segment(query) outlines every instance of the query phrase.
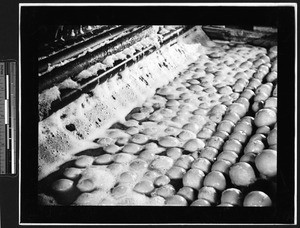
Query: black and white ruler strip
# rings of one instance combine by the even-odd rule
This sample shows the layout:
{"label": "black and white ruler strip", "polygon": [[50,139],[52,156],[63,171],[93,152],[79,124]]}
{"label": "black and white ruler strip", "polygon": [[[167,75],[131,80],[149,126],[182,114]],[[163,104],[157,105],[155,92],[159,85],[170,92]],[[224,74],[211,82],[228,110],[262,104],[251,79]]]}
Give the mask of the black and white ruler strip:
{"label": "black and white ruler strip", "polygon": [[16,61],[0,61],[0,174],[16,174],[17,161],[16,144],[16,81]]}

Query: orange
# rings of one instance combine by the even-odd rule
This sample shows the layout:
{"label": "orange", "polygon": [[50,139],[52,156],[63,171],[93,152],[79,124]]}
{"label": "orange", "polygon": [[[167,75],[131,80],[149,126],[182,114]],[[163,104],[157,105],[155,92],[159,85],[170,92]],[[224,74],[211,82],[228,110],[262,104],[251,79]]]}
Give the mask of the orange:
{"label": "orange", "polygon": [[191,152],[199,151],[200,150],[204,148],[205,144],[201,139],[195,138],[197,139],[191,139],[184,144],[183,146],[184,150]]}
{"label": "orange", "polygon": [[234,139],[238,141],[242,144],[244,144],[246,141],[248,137],[246,133],[242,131],[235,131],[237,132],[233,132],[229,137],[229,139]]}
{"label": "orange", "polygon": [[143,134],[138,134],[140,133],[132,135],[131,140],[133,143],[140,144],[145,144],[148,140],[149,139],[148,136],[147,136]]}
{"label": "orange", "polygon": [[195,159],[192,156],[188,155],[183,155],[179,158],[178,158],[174,165],[185,169],[189,169],[191,166],[191,165]]}
{"label": "orange", "polygon": [[256,93],[256,94],[254,98],[254,100],[255,102],[264,101],[270,96],[264,92],[260,92]]}
{"label": "orange", "polygon": [[255,159],[257,155],[256,153],[249,152],[251,153],[247,153],[243,155],[240,159],[240,162],[253,163],[255,162]]}
{"label": "orange", "polygon": [[257,133],[252,136],[251,137],[249,141],[253,141],[258,140],[263,142],[264,140],[265,142],[266,136],[264,134],[260,133],[255,132]]}
{"label": "orange", "polygon": [[204,180],[203,185],[208,187],[212,187],[216,189],[216,190],[223,191],[226,187],[226,180],[223,174],[224,173],[222,173],[218,171],[211,171],[211,172],[207,174]]}
{"label": "orange", "polygon": [[202,186],[203,181],[205,174],[199,169],[189,169],[184,175],[182,179],[183,185],[184,186],[190,187],[197,190],[201,188]]}
{"label": "orange", "polygon": [[[110,144],[112,145],[109,145],[103,148],[103,149],[106,153],[113,154],[118,153],[116,152],[120,151],[121,148],[118,146],[114,144]],[[118,141],[119,144],[122,139],[125,145],[126,144],[128,140],[126,139],[128,138],[119,138]],[[122,145],[122,142],[121,143]]]}
{"label": "orange", "polygon": [[254,117],[250,116],[244,116],[240,121],[240,122],[244,122],[250,124],[251,126],[254,122]]}
{"label": "orange", "polygon": [[238,72],[238,74],[237,72],[235,76],[234,74],[234,78],[237,79],[242,79],[247,78],[247,74],[244,72]]}
{"label": "orange", "polygon": [[273,88],[273,84],[269,82],[268,83],[260,85],[256,90],[256,92],[255,90],[256,94],[260,93],[264,93],[268,96],[272,95],[271,94],[272,88]]}
{"label": "orange", "polygon": [[265,106],[263,107],[268,108],[273,108],[277,109],[277,105],[278,101],[277,102],[277,97],[272,96],[274,97],[269,97],[265,102]]}
{"label": "orange", "polygon": [[223,120],[218,124],[217,129],[219,131],[224,131],[228,133],[230,133],[234,127],[234,123],[232,121],[228,120]]}
{"label": "orange", "polygon": [[211,137],[214,131],[206,127],[203,127],[201,131],[197,134],[197,137],[201,139],[207,139]]}
{"label": "orange", "polygon": [[267,135],[270,131],[270,127],[268,126],[261,126],[263,127],[259,127],[256,131],[256,134],[260,133],[261,134],[266,134]]}
{"label": "orange", "polygon": [[246,146],[244,150],[244,152],[245,154],[250,153],[255,153],[257,154],[261,152],[264,148],[264,143],[263,145],[262,141],[258,140],[252,140],[254,141],[249,141]]}
{"label": "orange", "polygon": [[131,171],[127,171],[125,172],[124,172],[120,175],[119,182],[126,182],[133,183],[137,178],[137,174]]}
{"label": "orange", "polygon": [[111,192],[111,194],[114,198],[118,198],[125,195],[128,190],[128,186],[124,185],[119,185],[115,187],[114,187]]}
{"label": "orange", "polygon": [[275,97],[277,97],[278,93],[278,92],[277,83],[273,91],[272,95]]}
{"label": "orange", "polygon": [[229,174],[231,181],[234,185],[241,186],[248,186],[256,181],[256,178],[255,173],[252,167],[248,163],[244,162],[238,162],[231,167],[229,171]]}
{"label": "orange", "polygon": [[240,96],[245,98],[249,100],[250,99],[255,95],[254,91],[250,90],[252,89],[247,89],[247,87],[241,94]]}
{"label": "orange", "polygon": [[210,203],[213,204],[217,202],[218,193],[217,192],[215,188],[211,187],[204,186],[199,190],[198,195],[198,199],[202,199],[206,200]]}
{"label": "orange", "polygon": [[191,168],[196,169],[198,169],[205,173],[208,173],[210,169],[211,165],[211,163],[208,159],[204,158],[200,158],[202,157],[198,158],[192,163],[192,164]]}
{"label": "orange", "polygon": [[217,124],[216,123],[212,121],[208,121],[204,126],[204,127],[209,129],[213,131],[215,131],[217,126]]}
{"label": "orange", "polygon": [[[217,136],[213,136],[206,142],[206,146],[209,147],[211,147],[216,149],[219,150],[223,144],[224,142],[225,141],[221,138]],[[201,147],[200,149],[202,149]]]}
{"label": "orange", "polygon": [[277,128],[273,128],[270,132],[267,138],[267,143],[268,141],[269,146],[272,146],[277,144]]}
{"label": "orange", "polygon": [[149,180],[143,180],[139,182],[134,186],[133,190],[139,193],[146,194],[146,193],[150,193],[154,188],[154,187],[153,183]]}
{"label": "orange", "polygon": [[184,186],[185,187],[180,188],[177,193],[179,195],[183,197],[187,200],[190,201],[194,201],[196,196],[195,194],[195,190],[193,188]]}
{"label": "orange", "polygon": [[231,104],[227,109],[227,112],[233,112],[239,115],[239,117],[243,117],[246,114],[247,110],[245,106],[243,104],[239,103],[235,103]]}
{"label": "orange", "polygon": [[273,71],[272,71],[266,76],[266,80],[269,82],[272,82],[277,79],[277,72]]}
{"label": "orange", "polygon": [[89,166],[92,165],[93,161],[94,163],[94,158],[90,156],[84,155],[82,156],[80,156],[74,163],[75,166],[79,168],[84,168]]}
{"label": "orange", "polygon": [[265,193],[261,191],[253,191],[248,194],[247,195],[244,199],[243,206],[248,207],[268,207],[272,205],[272,202],[269,196]]}
{"label": "orange", "polygon": [[234,205],[227,203],[220,203],[222,204],[218,204],[217,207],[234,207]]}
{"label": "orange", "polygon": [[253,64],[256,68],[257,67],[265,63],[266,62],[262,59],[258,59],[254,61]]}
{"label": "orange", "polygon": [[275,124],[277,120],[277,116],[275,112],[273,110],[269,109],[262,109],[258,111],[255,116],[254,122],[257,127],[265,126],[269,126]]}
{"label": "orange", "polygon": [[82,170],[77,168],[71,167],[70,168],[66,168],[63,174],[66,177],[70,179],[75,179],[81,174]]}
{"label": "orange", "polygon": [[174,196],[170,196],[166,198],[165,205],[170,206],[188,206],[188,204],[185,198],[179,195],[172,195]]}
{"label": "orange", "polygon": [[200,155],[199,157],[201,158],[205,158],[209,160],[210,162],[214,162],[218,153],[218,150],[216,148],[210,147],[205,147],[205,148],[201,150]]}
{"label": "orange", "polygon": [[174,188],[171,184],[167,184],[165,185],[155,189],[151,194],[151,196],[160,196],[165,197],[163,198],[169,197],[175,194],[176,190]]}
{"label": "orange", "polygon": [[96,187],[94,181],[90,179],[86,178],[81,178],[78,182],[76,186],[81,192],[89,192],[95,189]]}
{"label": "orange", "polygon": [[241,131],[245,132],[247,135],[248,136],[252,134],[252,129],[253,129],[251,124],[247,122],[238,122],[235,127],[234,130],[234,132]]}
{"label": "orange", "polygon": [[236,92],[242,92],[245,87],[245,85],[240,82],[237,81],[234,85],[233,87],[233,91]]}
{"label": "orange", "polygon": [[260,71],[257,71],[257,72],[253,74],[253,77],[260,80],[264,80],[263,79],[265,75],[265,73]]}
{"label": "orange", "polygon": [[264,60],[267,66],[267,63],[271,62],[270,61],[269,55],[268,57],[266,54],[262,54],[264,55],[261,55],[260,59]]}
{"label": "orange", "polygon": [[[150,163],[149,168],[154,170],[158,170],[160,172],[164,174],[165,173],[173,166],[173,159],[167,156],[159,156],[156,158]],[[139,160],[135,159],[138,163],[133,166],[132,167],[132,162],[130,165],[131,168],[135,168],[136,169],[141,170],[146,167],[148,166],[146,162],[140,162],[144,160]]]}
{"label": "orange", "polygon": [[261,85],[261,80],[260,80],[256,78],[252,78],[249,82],[248,86],[247,87],[247,88],[252,90],[258,88],[259,85]]}
{"label": "orange", "polygon": [[234,102],[243,104],[246,108],[246,110],[248,110],[250,105],[250,104],[248,99],[244,97],[240,97]]}
{"label": "orange", "polygon": [[235,152],[231,151],[224,151],[218,155],[217,160],[224,160],[228,161],[232,164],[233,164],[237,161],[238,157],[238,156]]}
{"label": "orange", "polygon": [[242,193],[239,189],[233,188],[228,188],[222,192],[221,199],[221,203],[227,203],[229,204],[241,206],[242,202]]}
{"label": "orange", "polygon": [[255,101],[252,105],[252,111],[256,112],[262,108],[264,107],[264,101]]}
{"label": "orange", "polygon": [[226,113],[223,119],[223,121],[226,120],[228,120],[235,124],[240,120],[240,116],[236,113],[232,112],[227,112],[229,113]]}
{"label": "orange", "polygon": [[213,135],[213,136],[218,137],[224,140],[224,141],[228,139],[229,137],[229,133],[224,131],[216,131]]}
{"label": "orange", "polygon": [[269,71],[269,67],[266,65],[260,65],[259,69],[258,67],[258,72],[262,72],[265,76]]}
{"label": "orange", "polygon": [[173,166],[172,168],[167,171],[166,175],[171,179],[181,179],[184,175],[186,172],[186,170],[184,168],[176,166]]}
{"label": "orange", "polygon": [[196,200],[189,206],[211,206],[211,203],[208,201],[204,199],[201,198]]}
{"label": "orange", "polygon": [[176,137],[168,136],[167,136],[160,138],[158,141],[159,145],[165,147],[176,147],[179,143],[178,139],[174,138]]}
{"label": "orange", "polygon": [[212,171],[217,171],[221,172],[225,174],[228,174],[230,166],[231,166],[231,162],[226,160],[220,159],[218,159],[218,160],[214,162],[211,168]]}
{"label": "orange", "polygon": [[52,188],[53,190],[58,192],[62,192],[70,190],[73,186],[74,181],[67,179],[58,179],[60,180],[56,180],[52,185]]}
{"label": "orange", "polygon": [[172,158],[173,160],[177,160],[182,154],[182,149],[174,147],[172,148],[167,149],[166,153],[168,157]]}
{"label": "orange", "polygon": [[227,140],[223,146],[223,150],[232,151],[238,154],[240,154],[242,149],[242,145],[238,140],[232,139],[228,139],[230,140]]}
{"label": "orange", "polygon": [[127,144],[123,147],[122,151],[129,154],[135,154],[142,150],[142,146],[138,144],[134,143],[129,143]]}
{"label": "orange", "polygon": [[277,153],[275,150],[269,149],[265,149],[267,150],[263,150],[259,155],[258,154],[255,160],[255,164],[259,172],[264,176],[268,178],[275,177],[277,174]]}
{"label": "orange", "polygon": [[97,164],[101,165],[105,164],[109,164],[113,159],[113,156],[110,154],[104,154],[99,156],[95,159],[94,163]]}
{"label": "orange", "polygon": [[[135,158],[133,161],[131,161],[129,165],[130,169],[135,170],[133,171],[138,171],[140,172],[144,170],[148,167],[148,163],[144,160],[139,158]],[[171,158],[167,157],[165,158],[167,158],[173,162],[173,160]],[[151,164],[151,166],[153,162],[157,160],[154,160]],[[165,164],[168,162],[163,163]],[[151,168],[153,167],[152,165]],[[167,165],[166,167],[168,167]]]}

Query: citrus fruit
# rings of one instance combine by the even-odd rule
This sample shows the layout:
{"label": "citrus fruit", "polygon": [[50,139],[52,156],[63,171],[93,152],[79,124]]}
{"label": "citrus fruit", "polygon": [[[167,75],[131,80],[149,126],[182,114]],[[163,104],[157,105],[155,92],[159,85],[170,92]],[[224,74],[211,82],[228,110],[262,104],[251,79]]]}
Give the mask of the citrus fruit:
{"label": "citrus fruit", "polygon": [[196,200],[189,206],[211,206],[211,203],[208,201],[204,199],[201,198]]}
{"label": "citrus fruit", "polygon": [[230,166],[231,166],[231,162],[226,160],[220,159],[218,159],[218,160],[214,162],[211,168],[211,171],[218,171],[225,174],[228,174]]}
{"label": "citrus fruit", "polygon": [[268,145],[271,146],[277,144],[277,129],[275,128],[273,128],[270,132],[267,138]]}
{"label": "citrus fruit", "polygon": [[228,203],[234,205],[241,206],[242,202],[242,193],[239,189],[235,188],[228,188],[222,192],[221,199],[221,203]]}
{"label": "citrus fruit", "polygon": [[224,151],[222,152],[218,155],[217,160],[224,160],[228,161],[232,164],[233,164],[237,161],[238,157],[238,156],[235,152],[231,151]]}
{"label": "citrus fruit", "polygon": [[258,170],[262,175],[267,177],[268,178],[275,177],[277,173],[277,153],[275,150],[269,149],[265,149],[267,150],[263,150],[260,154],[258,154],[255,159],[255,164]]}
{"label": "citrus fruit", "polygon": [[269,196],[265,193],[261,191],[253,191],[249,193],[248,193],[244,199],[243,206],[248,207],[267,207],[272,206],[272,202]]}
{"label": "citrus fruit", "polygon": [[56,181],[52,184],[52,188],[54,191],[61,192],[67,191],[71,189],[73,185],[74,182],[72,180],[66,179],[60,179]]}
{"label": "citrus fruit", "polygon": [[273,110],[269,109],[262,109],[258,111],[255,116],[254,122],[257,127],[265,126],[269,126],[275,124],[277,120],[277,116],[275,112]]}
{"label": "citrus fruit", "polygon": [[185,198],[179,195],[172,195],[174,196],[167,197],[165,201],[165,205],[170,206],[187,206],[188,204]]}
{"label": "citrus fruit", "polygon": [[206,186],[204,186],[199,190],[198,195],[198,199],[203,199],[207,201],[212,204],[215,204],[217,201],[217,196],[218,194],[215,188]]}
{"label": "citrus fruit", "polygon": [[222,173],[218,171],[212,171],[206,175],[204,179],[203,185],[208,187],[212,187],[216,189],[216,190],[223,191],[226,187],[226,180],[223,174],[224,173]]}
{"label": "citrus fruit", "polygon": [[231,167],[229,171],[229,174],[231,181],[234,185],[241,186],[248,186],[256,181],[256,178],[255,173],[252,167],[248,163],[244,162],[238,162]]}

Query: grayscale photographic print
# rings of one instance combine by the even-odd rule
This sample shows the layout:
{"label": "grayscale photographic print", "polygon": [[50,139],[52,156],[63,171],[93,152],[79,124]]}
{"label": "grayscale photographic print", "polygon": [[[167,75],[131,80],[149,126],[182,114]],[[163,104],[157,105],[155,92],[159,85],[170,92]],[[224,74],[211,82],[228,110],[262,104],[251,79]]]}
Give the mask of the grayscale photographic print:
{"label": "grayscale photographic print", "polygon": [[[283,7],[246,7],[162,6],[76,6],[21,7],[21,22],[22,68],[22,78],[33,76],[27,83],[37,87],[28,93],[36,94],[31,99],[33,116],[24,114],[26,118],[36,122],[31,128],[28,121],[22,121],[34,132],[28,152],[22,154],[21,172],[21,221],[28,222],[95,224],[107,223],[130,224],[229,224],[260,223],[285,224],[294,222],[294,199],[295,163],[292,143],[279,143],[286,138],[293,142],[293,117],[285,117],[294,113],[293,81],[295,74],[292,62],[295,58],[293,51],[293,26],[283,26],[289,12]],[[290,79],[288,86],[281,82],[281,77]],[[279,111],[282,101],[287,108]],[[29,205],[34,205],[35,210],[27,211]],[[247,15],[258,15],[251,21]],[[278,98],[278,93],[289,98]],[[282,132],[277,140],[277,130]],[[36,21],[31,29],[30,21]],[[227,20],[221,20],[226,14]]]}
{"label": "grayscale photographic print", "polygon": [[[277,51],[276,28],[255,26],[245,29],[241,26],[234,26],[136,25],[99,25],[95,26],[58,26],[52,40],[40,47],[39,65],[39,148],[38,159],[41,203],[48,205],[164,205],[187,206],[272,206],[276,189],[277,157]],[[260,189],[261,182],[267,182],[271,189]],[[258,184],[248,192],[246,187]]]}

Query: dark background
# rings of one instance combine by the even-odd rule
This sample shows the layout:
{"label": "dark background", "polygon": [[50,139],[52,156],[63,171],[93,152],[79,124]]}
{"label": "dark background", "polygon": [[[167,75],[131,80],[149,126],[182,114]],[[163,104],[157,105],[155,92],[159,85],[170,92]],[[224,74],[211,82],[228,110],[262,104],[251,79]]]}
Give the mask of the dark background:
{"label": "dark background", "polygon": [[[294,103],[295,86],[294,73],[295,47],[294,43],[295,31],[295,17],[292,7],[177,7],[62,7],[23,7],[21,13],[21,51],[22,77],[21,82],[22,90],[21,94],[22,100],[21,109],[22,113],[21,126],[22,137],[21,142],[22,163],[21,174],[21,221],[31,223],[55,223],[59,222],[80,223],[179,223],[255,223],[292,223],[294,215],[293,207],[294,197],[294,114],[295,110]],[[277,209],[256,208],[252,209],[248,208],[208,208],[126,207],[44,207],[36,205],[37,179],[37,144],[38,136],[37,126],[38,122],[37,97],[37,53],[38,31],[43,27],[54,27],[60,24],[181,24],[189,24],[249,25],[262,25],[278,27],[279,55],[279,73],[278,136],[279,140],[278,153],[278,205]],[[18,59],[18,19],[19,15],[18,2],[14,1],[0,1],[0,59]],[[2,228],[18,227],[19,214],[18,201],[18,187],[19,175],[11,177],[0,177],[0,193],[1,221]]]}

